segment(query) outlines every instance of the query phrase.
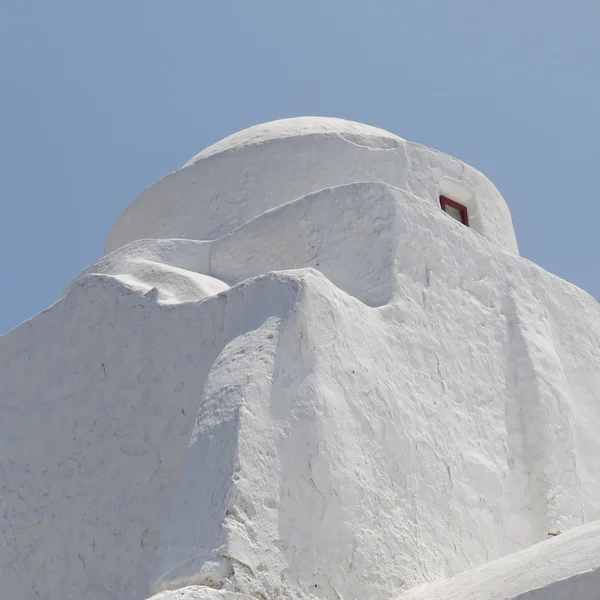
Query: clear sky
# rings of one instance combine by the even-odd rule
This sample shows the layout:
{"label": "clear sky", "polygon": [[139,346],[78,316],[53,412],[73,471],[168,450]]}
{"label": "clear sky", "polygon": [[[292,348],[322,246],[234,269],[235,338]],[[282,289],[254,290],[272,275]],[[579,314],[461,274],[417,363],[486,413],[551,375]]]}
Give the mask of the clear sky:
{"label": "clear sky", "polygon": [[484,172],[501,191],[511,210],[522,255],[600,298],[599,259],[600,251],[600,168],[600,2],[596,0],[213,0],[51,0],[0,0],[0,138],[1,210],[0,334],[53,303],[71,278],[101,255],[104,241],[114,219],[137,194],[211,143],[242,128],[277,118],[306,115],[335,116],[368,123],[456,156]]}

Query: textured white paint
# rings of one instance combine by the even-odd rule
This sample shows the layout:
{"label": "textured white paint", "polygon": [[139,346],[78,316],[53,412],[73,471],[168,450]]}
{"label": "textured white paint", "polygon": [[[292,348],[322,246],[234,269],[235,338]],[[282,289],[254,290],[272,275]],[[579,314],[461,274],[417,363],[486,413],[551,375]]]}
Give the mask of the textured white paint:
{"label": "textured white paint", "polygon": [[[583,526],[504,558],[493,561],[475,570],[468,571],[450,580],[436,584],[427,584],[400,596],[398,600],[598,600],[600,593],[600,520],[590,525]],[[163,600],[172,600],[167,596]]]}
{"label": "textured white paint", "polygon": [[151,600],[253,600],[253,597],[246,594],[217,590],[203,586],[190,586],[173,591],[164,591],[152,597]]}
{"label": "textured white paint", "polygon": [[380,181],[409,192],[439,207],[439,194],[445,194],[467,205],[472,228],[489,240],[511,252],[518,252],[510,214],[502,197],[490,181],[478,171],[456,159],[431,149],[405,140],[383,130],[339,119],[303,117],[259,125],[233,135],[203,151],[180,170],[167,176],[140,195],[115,222],[106,245],[107,253],[129,242],[143,238],[170,238],[215,239],[270,209],[325,188],[361,181]]}
{"label": "textured white paint", "polygon": [[[429,199],[380,182],[363,181],[298,194],[211,240],[137,240],[107,255],[76,278],[56,304],[0,339],[0,580],[7,597],[25,599],[138,600],[166,588],[187,588],[161,598],[393,598],[414,585],[450,577],[600,517],[600,307],[589,295],[456,222]],[[467,202],[468,189],[422,176],[421,189],[444,186]],[[257,166],[271,142],[260,140],[245,148],[257,148]],[[194,162],[218,165],[229,150]]]}
{"label": "textured white paint", "polygon": [[[592,524],[576,528],[568,532],[503,558],[492,561],[476,569],[467,571],[451,579],[434,584],[425,584],[399,596],[394,600],[597,600],[600,595],[600,520]],[[195,585],[172,592],[162,592],[151,600],[250,600],[252,596],[244,594],[233,594]]]}

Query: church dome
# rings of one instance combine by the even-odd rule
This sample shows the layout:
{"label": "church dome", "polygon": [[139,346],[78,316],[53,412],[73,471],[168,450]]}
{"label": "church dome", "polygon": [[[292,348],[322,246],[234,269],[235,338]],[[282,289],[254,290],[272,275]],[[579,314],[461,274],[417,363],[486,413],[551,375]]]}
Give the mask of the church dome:
{"label": "church dome", "polygon": [[447,155],[403,139],[384,130],[354,122],[333,118],[302,117],[276,121],[252,127],[234,134],[203,150],[180,169],[164,178],[143,192],[117,219],[107,239],[106,254],[132,241],[145,238],[184,238],[200,240],[217,239],[268,210],[325,188],[362,181],[380,181],[412,193],[417,198],[440,205],[440,197],[448,197],[469,212],[469,226],[485,238],[511,252],[518,252],[510,213],[502,197],[490,181],[475,169]]}

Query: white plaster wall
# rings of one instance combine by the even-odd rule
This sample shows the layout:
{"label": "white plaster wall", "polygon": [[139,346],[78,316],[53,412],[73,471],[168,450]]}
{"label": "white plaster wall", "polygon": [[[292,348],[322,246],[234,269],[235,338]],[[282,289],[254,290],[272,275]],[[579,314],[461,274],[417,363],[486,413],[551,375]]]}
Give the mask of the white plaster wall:
{"label": "white plaster wall", "polygon": [[491,562],[477,569],[466,572],[445,582],[420,587],[400,596],[398,600],[598,600],[600,587],[600,520],[591,524],[583,526],[514,554]]}
{"label": "white plaster wall", "polygon": [[[147,241],[101,259],[70,287],[57,304],[0,339],[0,540],[6,550],[0,568],[6,597],[138,600],[153,589],[199,583],[257,596],[387,598],[424,581],[448,577],[600,516],[600,306],[587,294],[513,254],[502,250],[445,215],[434,204],[381,184],[342,186],[257,217],[253,222],[214,242]],[[256,272],[302,266],[315,239],[328,240],[314,269],[277,272],[241,282],[203,300],[176,302],[127,283],[130,256],[231,283]],[[276,237],[295,216],[307,227],[279,252]],[[374,299],[360,273],[371,275],[388,292]],[[365,227],[366,239],[348,233]]]}

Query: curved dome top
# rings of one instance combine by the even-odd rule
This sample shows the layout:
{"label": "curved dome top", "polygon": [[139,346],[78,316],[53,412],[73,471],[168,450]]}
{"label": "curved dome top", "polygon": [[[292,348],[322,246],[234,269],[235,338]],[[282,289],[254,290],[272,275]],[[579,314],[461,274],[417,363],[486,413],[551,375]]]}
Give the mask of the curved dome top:
{"label": "curved dome top", "polygon": [[408,141],[381,129],[336,118],[301,117],[280,120],[252,127],[234,134],[200,152],[179,170],[162,179],[138,196],[117,219],[107,239],[106,252],[110,252],[129,242],[145,238],[180,238],[207,240],[218,238],[269,210],[323,189],[358,182],[381,182],[408,192],[415,201],[424,200],[440,207],[440,194],[467,206],[470,227],[485,238],[511,252],[518,252],[510,213],[502,197],[490,181],[478,171],[447,155]]}
{"label": "curved dome top", "polygon": [[272,141],[310,135],[337,135],[351,142],[368,147],[385,149],[399,146],[404,140],[393,134],[382,129],[359,123],[337,118],[323,117],[298,117],[278,120],[253,126],[235,133],[212,145],[202,151],[185,164],[184,167],[190,166],[200,160],[220,153],[238,149],[252,145],[261,144]]}

